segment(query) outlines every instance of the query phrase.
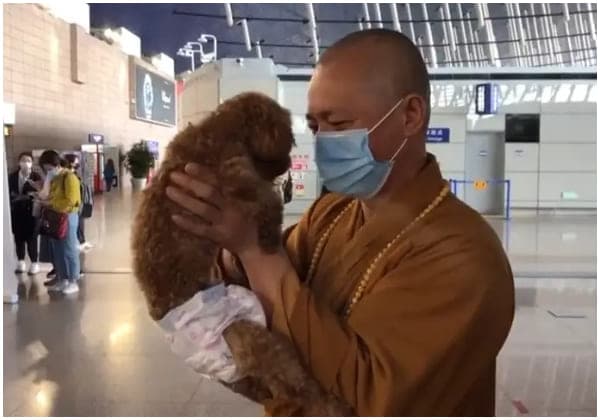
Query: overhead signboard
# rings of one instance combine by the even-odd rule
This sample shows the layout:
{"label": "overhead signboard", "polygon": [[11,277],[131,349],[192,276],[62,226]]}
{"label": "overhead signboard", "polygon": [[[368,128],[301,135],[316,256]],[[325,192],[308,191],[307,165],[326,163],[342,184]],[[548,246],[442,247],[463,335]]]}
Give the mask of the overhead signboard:
{"label": "overhead signboard", "polygon": [[175,81],[162,76],[144,66],[132,61],[134,68],[133,81],[134,85],[132,101],[132,108],[133,118],[163,125],[176,126],[176,112]]}
{"label": "overhead signboard", "polygon": [[104,136],[105,135],[89,133],[91,134],[88,134],[88,143],[93,144],[104,144]]}

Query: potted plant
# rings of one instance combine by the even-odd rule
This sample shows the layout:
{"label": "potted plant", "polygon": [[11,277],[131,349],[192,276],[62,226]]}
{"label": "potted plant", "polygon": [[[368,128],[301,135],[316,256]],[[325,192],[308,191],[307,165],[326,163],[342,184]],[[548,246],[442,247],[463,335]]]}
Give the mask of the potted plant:
{"label": "potted plant", "polygon": [[125,160],[125,168],[131,173],[132,179],[132,187],[133,191],[140,191],[145,188],[148,175],[151,168],[154,168],[155,162],[154,156],[148,148],[145,142],[141,141],[132,146],[132,148],[126,153]]}

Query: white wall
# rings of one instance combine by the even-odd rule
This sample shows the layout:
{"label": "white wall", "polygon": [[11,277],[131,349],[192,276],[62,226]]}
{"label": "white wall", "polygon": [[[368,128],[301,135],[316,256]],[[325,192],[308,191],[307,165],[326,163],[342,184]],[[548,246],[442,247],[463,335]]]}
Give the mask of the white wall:
{"label": "white wall", "polygon": [[[314,157],[314,138],[307,125],[305,116],[308,108],[307,97],[308,82],[302,81],[291,81],[287,82],[279,82],[279,102],[290,111],[292,115],[293,129],[296,141],[296,146],[292,151],[292,163],[293,167],[292,174],[295,188],[293,201],[287,205],[286,210],[290,214],[303,213],[320,194],[320,183]],[[309,166],[295,169],[294,165],[298,164],[302,165],[306,159]]]}
{"label": "white wall", "polygon": [[150,57],[150,61],[157,69],[173,78],[175,77],[175,66],[173,58],[172,58],[167,55],[163,53],[159,53]]}
{"label": "white wall", "polygon": [[[466,85],[460,86],[437,84],[431,84],[431,104],[432,110],[429,127],[434,128],[450,128],[450,134],[449,143],[427,143],[427,150],[436,156],[443,176],[447,179],[464,179],[465,157],[465,143],[467,127],[465,120],[465,115],[468,111],[470,99],[473,94],[472,90]],[[463,185],[458,185],[457,192],[459,196],[463,195]]]}
{"label": "white wall", "polygon": [[121,27],[110,31],[111,31],[113,40],[126,55],[131,55],[141,59],[141,38],[124,27]]}
{"label": "white wall", "polygon": [[233,59],[224,59],[202,65],[196,72],[185,74],[183,91],[179,98],[181,106],[178,118],[178,127],[181,131],[189,122],[197,123],[226,99],[246,91],[258,91],[277,100],[279,93],[278,81],[274,69],[274,63],[268,59],[245,59],[240,63]]}
{"label": "white wall", "polygon": [[210,74],[206,75],[202,74],[195,77],[191,80],[184,80],[184,90],[178,97],[179,104],[178,121],[178,129],[182,130],[189,122],[193,123],[197,123],[216,108],[219,103],[219,79]]}
{"label": "white wall", "polygon": [[[432,114],[430,127],[450,127],[450,142],[445,144],[428,144],[428,149],[437,156],[444,176],[448,178],[464,178],[465,134],[471,131],[504,131],[505,115],[509,113],[540,113],[540,144],[506,143],[505,148],[505,177],[511,180],[511,207],[522,208],[596,208],[597,82],[588,80],[530,81],[501,81],[501,102],[496,115],[488,116],[478,116],[474,114],[473,86],[482,81],[432,82]],[[469,102],[466,106],[462,100],[456,98],[466,98]],[[461,92],[460,87],[468,86],[467,90]],[[573,192],[577,198],[571,198]]]}
{"label": "white wall", "polygon": [[74,23],[84,28],[85,32],[89,33],[90,27],[90,9],[88,3],[78,0],[73,0],[65,1],[56,0],[52,1],[45,1],[37,2],[40,6],[58,18],[70,23]]}
{"label": "white wall", "polygon": [[[587,107],[581,107],[582,103],[577,103],[577,108],[571,107],[570,103],[554,104],[547,107],[542,105],[539,179],[539,207],[575,207],[596,208],[596,170],[597,125],[596,103],[591,104]],[[562,196],[565,192],[577,194],[578,198],[574,199],[566,199]]]}

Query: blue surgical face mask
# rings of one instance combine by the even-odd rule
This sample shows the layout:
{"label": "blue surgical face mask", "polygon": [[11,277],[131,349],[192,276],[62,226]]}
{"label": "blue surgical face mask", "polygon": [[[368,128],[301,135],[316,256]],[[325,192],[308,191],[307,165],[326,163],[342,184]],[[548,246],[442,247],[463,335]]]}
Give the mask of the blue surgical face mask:
{"label": "blue surgical face mask", "polygon": [[391,171],[396,157],[406,144],[408,138],[405,138],[391,158],[387,161],[377,161],[373,156],[369,146],[369,135],[385,121],[399,106],[404,100],[400,99],[385,116],[370,129],[358,129],[316,133],[316,143],[315,158],[317,166],[325,187],[330,191],[361,199],[367,199],[376,195],[384,185]]}
{"label": "blue surgical face mask", "polygon": [[46,172],[46,176],[47,180],[51,181],[58,173],[59,172],[59,168],[58,167],[54,167]]}

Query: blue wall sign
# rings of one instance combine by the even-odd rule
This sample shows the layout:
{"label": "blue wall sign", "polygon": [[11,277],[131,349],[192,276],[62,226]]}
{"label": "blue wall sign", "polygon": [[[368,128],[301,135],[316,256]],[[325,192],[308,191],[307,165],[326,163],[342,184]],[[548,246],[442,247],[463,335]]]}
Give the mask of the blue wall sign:
{"label": "blue wall sign", "polygon": [[499,101],[499,88],[497,84],[487,83],[482,84],[475,85],[475,112],[479,115],[483,115],[496,114]]}
{"label": "blue wall sign", "polygon": [[448,143],[450,139],[450,128],[427,128],[427,134],[426,141],[429,143]]}

